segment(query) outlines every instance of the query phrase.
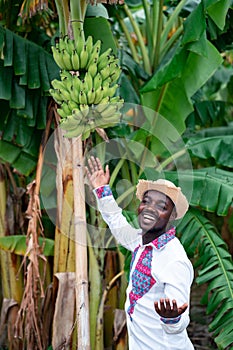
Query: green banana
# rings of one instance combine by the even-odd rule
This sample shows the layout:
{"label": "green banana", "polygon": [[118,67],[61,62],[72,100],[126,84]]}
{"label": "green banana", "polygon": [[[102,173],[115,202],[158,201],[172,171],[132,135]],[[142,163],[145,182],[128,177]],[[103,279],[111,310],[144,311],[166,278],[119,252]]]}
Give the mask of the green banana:
{"label": "green banana", "polygon": [[69,38],[68,38],[66,42],[66,49],[70,56],[71,56],[73,51],[75,50],[74,41],[75,40],[73,40]]}
{"label": "green banana", "polygon": [[80,59],[78,54],[76,50],[73,50],[72,55],[71,53],[71,58],[72,66],[74,71],[78,71],[80,67]]}
{"label": "green banana", "polygon": [[102,119],[103,123],[119,123],[120,120],[122,116],[122,114],[118,111],[116,112],[110,116],[109,114],[108,116],[103,118],[102,116]]}
{"label": "green banana", "polygon": [[119,96],[114,96],[119,86],[117,82],[121,73],[117,58],[112,54],[112,49],[108,49],[100,55],[101,45],[100,39],[93,43],[93,36],[88,36],[86,42],[80,32],[80,36],[76,44],[68,36],[60,38],[58,45],[52,49],[54,53],[54,58],[61,69],[60,76],[61,80],[55,80],[51,82],[54,89],[49,90],[51,94],[59,105],[58,112],[61,117],[61,128],[67,131],[65,137],[76,137],[82,134],[83,140],[89,137],[91,132],[98,126],[105,127],[118,123],[121,117],[119,109],[123,106],[124,100]]}
{"label": "green banana", "polygon": [[89,66],[95,62],[96,63],[98,63],[100,48],[99,42],[101,41],[97,41],[93,47],[92,53],[89,55],[89,59],[87,64],[87,68],[89,68]]}
{"label": "green banana", "polygon": [[89,56],[88,57],[88,52],[85,44],[83,48],[83,49],[80,54],[80,69],[84,69],[87,65]]}
{"label": "green banana", "polygon": [[115,94],[119,86],[119,84],[114,84],[114,85],[109,87],[108,91],[108,95],[111,97],[113,97]]}
{"label": "green banana", "polygon": [[89,71],[87,71],[84,78],[87,86],[87,90],[91,90],[93,87],[93,80],[91,74],[90,75]]}
{"label": "green banana", "polygon": [[119,78],[121,73],[121,70],[119,66],[117,64],[111,73],[110,76],[112,82],[116,82]]}
{"label": "green banana", "polygon": [[107,83],[104,82],[102,86],[103,92],[103,98],[108,97],[106,96],[110,96],[109,93],[110,85],[111,84]]}
{"label": "green banana", "polygon": [[73,89],[77,91],[79,94],[79,92],[81,88],[81,81],[77,76],[73,76],[73,81],[72,79],[73,83]]}
{"label": "green banana", "polygon": [[62,50],[66,49],[66,45],[68,44],[66,44],[68,36],[66,35],[64,36],[59,38],[59,44],[58,42],[59,50],[63,51]]}
{"label": "green banana", "polygon": [[103,119],[107,118],[116,113],[117,109],[117,108],[116,104],[109,104],[107,108],[102,111],[101,116]]}
{"label": "green banana", "polygon": [[88,53],[89,58],[91,54],[93,49],[93,38],[91,35],[89,36],[88,37],[85,44],[86,46],[87,51]]}
{"label": "green banana", "polygon": [[53,57],[58,66],[62,69],[65,69],[65,66],[61,52],[61,51],[53,46],[50,48],[52,49]]}
{"label": "green banana", "polygon": [[64,85],[62,81],[55,79],[52,81],[51,80],[51,85],[52,85],[54,89],[59,90],[60,88],[64,88]]}
{"label": "green banana", "polygon": [[61,104],[64,100],[63,96],[61,95],[59,90],[54,89],[50,89],[49,91],[54,100],[59,104]]}
{"label": "green banana", "polygon": [[72,110],[71,110],[66,102],[63,102],[61,105],[61,109],[63,110],[66,115],[67,116],[72,114]]}
{"label": "green banana", "polygon": [[75,118],[71,115],[68,115],[66,119],[62,119],[60,124],[61,128],[67,131],[74,130],[72,129],[76,128],[79,124]]}
{"label": "green banana", "polygon": [[70,71],[73,70],[72,62],[71,61],[71,57],[67,50],[64,50],[62,51],[63,55],[63,60],[67,71],[68,70]]}
{"label": "green banana", "polygon": [[103,89],[101,85],[96,91],[95,93],[95,97],[94,104],[99,104],[103,98]]}
{"label": "green banana", "polygon": [[99,71],[106,66],[105,59],[109,57],[111,55],[112,49],[113,48],[110,48],[108,49],[102,53],[99,57],[98,64],[98,69]]}
{"label": "green banana", "polygon": [[79,39],[78,39],[76,47],[75,46],[78,55],[80,56],[81,53],[84,47],[84,43],[85,45],[83,37],[80,35]]}
{"label": "green banana", "polygon": [[62,95],[63,100],[67,100],[67,102],[70,98],[70,92],[69,92],[63,87],[61,87],[59,91],[60,91],[61,97]]}
{"label": "green banana", "polygon": [[114,96],[116,97],[112,97],[110,100],[111,103],[122,103],[125,101],[119,96]]}
{"label": "green banana", "polygon": [[65,89],[66,89],[69,93],[71,89],[73,84],[73,79],[71,75],[69,76],[71,77],[64,78],[63,82],[62,80]]}
{"label": "green banana", "polygon": [[73,113],[73,110],[77,108],[77,103],[75,101],[71,100],[70,100],[66,103],[68,103],[68,106]]}
{"label": "green banana", "polygon": [[98,63],[98,69],[99,71],[105,67],[109,64],[112,64],[116,62],[116,60],[114,56],[113,55],[109,55],[105,57]]}
{"label": "green banana", "polygon": [[60,117],[65,119],[67,116],[63,109],[59,108],[57,108],[57,112],[60,116]]}
{"label": "green banana", "polygon": [[60,75],[62,81],[67,78],[69,79],[73,77],[72,76],[69,71],[63,70],[61,70]]}
{"label": "green banana", "polygon": [[81,90],[79,93],[79,101],[80,105],[85,105],[83,104],[87,105],[87,97],[85,92]]}
{"label": "green banana", "polygon": [[80,110],[82,114],[84,119],[87,118],[87,117],[89,113],[89,106],[86,104],[80,104]]}
{"label": "green banana", "polygon": [[106,97],[100,101],[102,102],[100,103],[99,104],[95,106],[95,111],[101,114],[109,105],[109,99],[110,98]]}
{"label": "green banana", "polygon": [[97,71],[97,60],[99,59],[95,58],[91,64],[87,66],[88,71],[92,77],[92,78],[96,75]]}
{"label": "green banana", "polygon": [[110,66],[109,64],[100,70],[100,74],[102,78],[103,81],[106,79],[110,76]]}
{"label": "green banana", "polygon": [[72,114],[73,116],[77,121],[78,122],[80,123],[84,118],[83,119],[83,115],[80,109],[79,108],[75,108],[74,110],[73,108]]}
{"label": "green banana", "polygon": [[78,137],[79,136],[83,133],[85,126],[86,125],[81,124],[79,125],[72,130],[67,132],[64,136],[68,138]]}
{"label": "green banana", "polygon": [[86,80],[84,76],[84,79],[81,80],[80,86],[80,90],[81,90],[86,93],[87,93],[88,89],[88,85]]}
{"label": "green banana", "polygon": [[98,90],[101,86],[102,82],[102,78],[99,72],[98,72],[94,78],[93,81],[93,87],[96,89],[94,90]]}
{"label": "green banana", "polygon": [[110,97],[108,96],[106,96],[102,98],[101,102],[97,105],[96,104],[95,109],[99,110],[98,109],[98,106],[104,104],[104,105],[108,105],[110,101]]}
{"label": "green banana", "polygon": [[93,104],[95,99],[95,89],[93,88],[90,90],[88,90],[87,95],[87,101],[89,105]]}
{"label": "green banana", "polygon": [[77,104],[79,104],[79,90],[74,89],[74,88],[72,85],[70,92],[70,96],[71,100],[75,102]]}

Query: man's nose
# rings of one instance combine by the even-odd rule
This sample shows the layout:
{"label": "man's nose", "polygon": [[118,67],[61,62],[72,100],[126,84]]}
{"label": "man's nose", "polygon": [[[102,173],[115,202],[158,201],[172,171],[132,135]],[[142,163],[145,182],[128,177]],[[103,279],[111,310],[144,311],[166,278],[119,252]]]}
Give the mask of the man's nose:
{"label": "man's nose", "polygon": [[155,213],[158,213],[158,209],[155,203],[149,203],[147,207],[147,209]]}

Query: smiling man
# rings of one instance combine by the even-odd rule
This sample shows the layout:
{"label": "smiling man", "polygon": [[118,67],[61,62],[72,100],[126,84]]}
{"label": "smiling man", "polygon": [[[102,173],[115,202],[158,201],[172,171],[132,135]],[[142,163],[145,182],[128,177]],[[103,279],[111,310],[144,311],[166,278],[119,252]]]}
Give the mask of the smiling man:
{"label": "smiling man", "polygon": [[138,220],[140,229],[135,229],[130,225],[122,214],[122,210],[117,204],[108,185],[110,177],[108,165],[104,171],[98,158],[91,157],[88,162],[87,173],[89,181],[93,188],[101,214],[118,242],[132,252],[132,258],[130,270],[130,275],[125,306],[129,343],[129,350],[193,350],[194,348],[189,339],[186,330],[189,323],[189,308],[190,290],[193,279],[193,268],[181,244],[175,235],[175,227],[170,223],[175,219],[181,219],[188,209],[188,203],[180,188],[175,186],[172,182],[161,179],[155,181],[139,180],[136,195],[140,200],[140,204],[138,208]]}

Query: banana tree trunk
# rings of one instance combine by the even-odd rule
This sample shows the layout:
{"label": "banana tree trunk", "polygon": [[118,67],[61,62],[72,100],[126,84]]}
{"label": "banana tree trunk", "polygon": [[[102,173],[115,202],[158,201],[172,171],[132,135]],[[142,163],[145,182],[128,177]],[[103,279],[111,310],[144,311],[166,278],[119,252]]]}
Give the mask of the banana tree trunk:
{"label": "banana tree trunk", "polygon": [[63,131],[58,127],[55,132],[54,143],[57,159],[57,177],[56,181],[57,193],[57,202],[56,225],[55,238],[54,261],[54,274],[61,272],[75,272],[75,253],[74,232],[73,217],[74,213],[73,186],[72,158],[71,149],[72,145],[70,140],[64,137]]}
{"label": "banana tree trunk", "polygon": [[84,177],[84,167],[83,146],[81,136],[72,140],[73,173],[74,201],[74,221],[75,243],[76,267],[76,316],[78,331],[78,343],[77,349],[90,350],[90,337],[89,314],[88,285],[87,253],[86,216],[85,198]]}

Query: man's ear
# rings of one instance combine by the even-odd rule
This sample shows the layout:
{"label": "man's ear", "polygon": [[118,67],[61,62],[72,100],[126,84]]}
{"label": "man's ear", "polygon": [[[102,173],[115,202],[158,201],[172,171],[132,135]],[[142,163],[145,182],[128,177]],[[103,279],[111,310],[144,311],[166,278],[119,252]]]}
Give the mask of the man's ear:
{"label": "man's ear", "polygon": [[174,207],[169,219],[169,221],[174,221],[176,218],[177,217],[176,208]]}

